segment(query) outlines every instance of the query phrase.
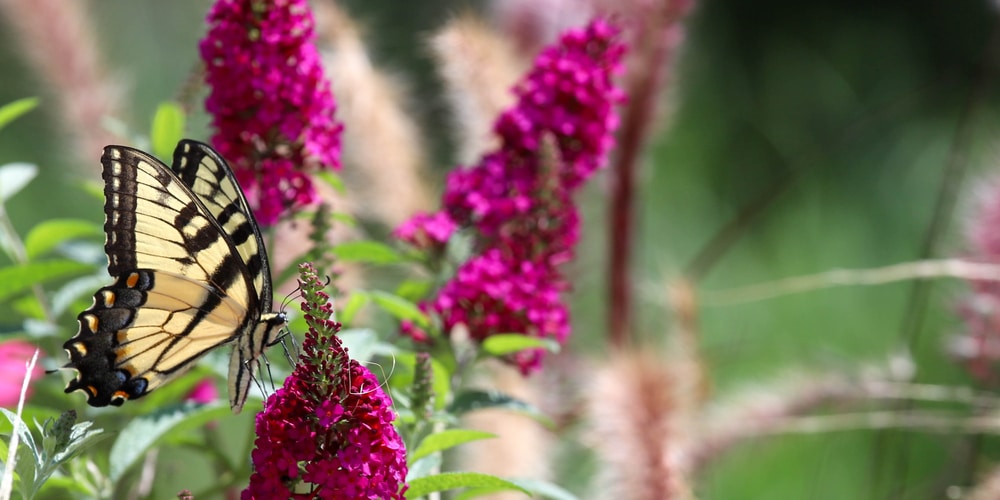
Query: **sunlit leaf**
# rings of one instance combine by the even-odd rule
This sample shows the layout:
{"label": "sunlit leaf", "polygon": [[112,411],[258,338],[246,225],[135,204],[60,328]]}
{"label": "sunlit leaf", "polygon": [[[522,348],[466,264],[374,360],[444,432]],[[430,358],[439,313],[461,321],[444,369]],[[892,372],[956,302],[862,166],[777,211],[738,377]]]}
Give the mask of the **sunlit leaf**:
{"label": "sunlit leaf", "polygon": [[339,193],[344,193],[346,188],[344,183],[340,176],[328,170],[322,170],[314,175],[325,183],[335,189]]}
{"label": "sunlit leaf", "polygon": [[18,163],[11,163],[0,166],[0,203],[5,202],[18,192],[33,179],[37,176],[38,171],[38,167],[32,164],[16,162]]}
{"label": "sunlit leaf", "polygon": [[375,264],[388,264],[401,262],[404,259],[393,248],[385,244],[379,242],[367,240],[361,240],[342,243],[333,247],[333,253],[340,261],[349,262],[357,262]]}
{"label": "sunlit leaf", "polygon": [[533,337],[521,334],[496,334],[490,336],[483,341],[481,345],[482,350],[486,353],[495,356],[502,356],[515,353],[527,349],[532,349],[539,348],[547,350],[551,352],[558,352],[559,348],[559,344],[555,341],[551,339]]}
{"label": "sunlit leaf", "polygon": [[354,290],[348,297],[345,304],[338,310],[337,319],[346,325],[352,324],[355,316],[360,309],[369,302],[370,298],[366,292],[358,290]]}
{"label": "sunlit leaf", "polygon": [[378,290],[369,292],[372,299],[379,307],[393,316],[400,320],[409,320],[420,326],[425,328],[429,326],[429,320],[425,314],[412,302],[395,295]]}
{"label": "sunlit leaf", "polygon": [[91,272],[93,268],[88,265],[68,260],[61,259],[57,260],[47,260],[0,268],[0,302],[29,289],[34,285],[56,279],[65,278]]}
{"label": "sunlit leaf", "polygon": [[485,474],[470,472],[449,472],[415,479],[409,482],[409,487],[405,494],[406,499],[415,499],[430,493],[462,488],[493,488],[497,491],[504,490],[521,492],[528,495],[529,491],[514,483],[498,477]]}
{"label": "sunlit leaf", "polygon": [[408,459],[411,463],[433,453],[445,450],[462,444],[479,440],[489,439],[498,437],[494,434],[482,431],[463,429],[451,429],[432,434],[423,439],[416,449],[409,454]]}
{"label": "sunlit leaf", "polygon": [[178,142],[184,137],[185,121],[185,114],[180,105],[174,102],[163,102],[158,105],[152,121],[150,136],[152,149],[155,156],[165,160],[169,163]]}
{"label": "sunlit leaf", "polygon": [[31,229],[25,239],[25,248],[28,258],[32,260],[54,248],[61,243],[67,240],[84,236],[95,235],[103,235],[102,228],[90,221],[75,219],[52,219],[40,223]]}
{"label": "sunlit leaf", "polygon": [[35,108],[39,103],[39,99],[35,97],[29,97],[16,100],[6,104],[0,107],[0,130],[16,119]]}
{"label": "sunlit leaf", "polygon": [[117,482],[127,470],[139,462],[150,448],[169,433],[183,433],[185,429],[197,428],[210,421],[218,419],[231,413],[228,404],[224,405],[220,402],[204,405],[189,403],[172,408],[165,409],[155,413],[139,417],[131,421],[123,428],[112,446],[110,454],[110,479]]}

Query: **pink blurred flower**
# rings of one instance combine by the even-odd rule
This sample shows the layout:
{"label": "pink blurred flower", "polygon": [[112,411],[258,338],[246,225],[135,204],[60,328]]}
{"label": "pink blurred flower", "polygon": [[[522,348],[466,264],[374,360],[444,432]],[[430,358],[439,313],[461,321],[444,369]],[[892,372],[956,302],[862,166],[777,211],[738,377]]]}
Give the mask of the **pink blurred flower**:
{"label": "pink blurred flower", "polygon": [[341,125],[334,120],[335,104],[329,82],[325,77],[315,45],[314,20],[306,0],[286,0],[271,2],[256,0],[217,0],[208,16],[209,31],[200,44],[201,56],[206,66],[206,79],[211,89],[205,105],[213,117],[214,134],[211,140],[221,155],[231,162],[260,223],[270,225],[290,210],[314,203],[318,198],[307,172],[320,168],[339,168]]}
{"label": "pink blurred flower", "polygon": [[[0,407],[12,407],[17,405],[26,372],[26,366],[36,350],[35,346],[25,341],[19,340],[11,340],[4,342],[0,342]],[[30,379],[33,381],[42,376],[44,371],[37,363],[30,375]],[[29,383],[27,397],[31,395],[33,386]]]}
{"label": "pink blurred flower", "polygon": [[204,378],[195,385],[185,398],[185,400],[195,402],[201,404],[207,404],[215,401],[219,399],[218,389],[213,379],[209,378]]}

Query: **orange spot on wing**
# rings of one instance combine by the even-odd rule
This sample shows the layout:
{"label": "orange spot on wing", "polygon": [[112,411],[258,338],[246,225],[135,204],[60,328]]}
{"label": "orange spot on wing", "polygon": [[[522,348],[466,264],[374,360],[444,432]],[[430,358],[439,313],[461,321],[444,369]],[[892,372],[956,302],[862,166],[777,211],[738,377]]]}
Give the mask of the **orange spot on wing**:
{"label": "orange spot on wing", "polygon": [[113,307],[116,299],[115,293],[109,290],[105,290],[103,295],[104,301],[104,305],[107,309]]}
{"label": "orange spot on wing", "polygon": [[86,326],[88,327],[91,332],[97,332],[99,325],[99,320],[95,315],[91,314],[86,314],[82,319],[86,322]]}
{"label": "orange spot on wing", "polygon": [[127,286],[131,288],[134,288],[138,282],[139,278],[139,274],[137,273],[131,273],[127,279],[126,282]]}
{"label": "orange spot on wing", "polygon": [[87,352],[87,350],[86,345],[82,342],[75,342],[72,346],[73,350],[75,350],[81,357],[86,356]]}

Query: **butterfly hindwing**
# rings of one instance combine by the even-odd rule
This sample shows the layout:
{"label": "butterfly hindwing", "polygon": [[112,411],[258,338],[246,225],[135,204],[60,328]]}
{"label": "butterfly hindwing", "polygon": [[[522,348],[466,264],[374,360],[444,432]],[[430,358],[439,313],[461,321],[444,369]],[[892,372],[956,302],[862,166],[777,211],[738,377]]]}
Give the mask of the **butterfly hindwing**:
{"label": "butterfly hindwing", "polygon": [[[93,406],[117,405],[142,396],[187,371],[205,352],[238,339],[232,358],[241,360],[238,376],[249,379],[259,354],[284,322],[284,314],[269,313],[271,298],[269,272],[260,234],[246,201],[225,162],[209,147],[193,141],[181,141],[175,153],[174,171],[141,150],[109,145],[102,159],[104,170],[108,270],[116,282],[97,291],[93,305],[79,315],[80,331],[64,344],[71,358],[67,366],[78,369],[80,375],[67,386],[66,392],[83,388]],[[230,375],[230,400],[238,413],[247,394],[234,396],[231,392],[248,390],[249,384],[235,383]]]}

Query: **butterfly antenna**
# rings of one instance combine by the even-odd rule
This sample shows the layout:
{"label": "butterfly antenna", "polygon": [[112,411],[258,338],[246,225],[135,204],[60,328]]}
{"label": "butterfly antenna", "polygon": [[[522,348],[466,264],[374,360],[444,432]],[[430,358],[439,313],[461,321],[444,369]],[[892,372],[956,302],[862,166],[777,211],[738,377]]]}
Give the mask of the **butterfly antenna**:
{"label": "butterfly antenna", "polygon": [[[394,372],[396,364],[396,359],[393,355],[392,360],[392,365],[388,374],[386,374],[384,368],[381,364],[374,361],[368,361],[364,363],[367,365],[372,365],[377,366],[382,376],[382,380],[378,387],[384,389],[388,389],[388,378],[391,377]],[[352,393],[354,395],[365,395],[375,390],[375,388],[370,389],[372,390]]]}
{"label": "butterfly antenna", "polygon": [[296,286],[296,288],[287,294],[285,296],[282,301],[280,310],[285,311],[290,303],[295,300],[302,298],[302,293],[301,284]]}

